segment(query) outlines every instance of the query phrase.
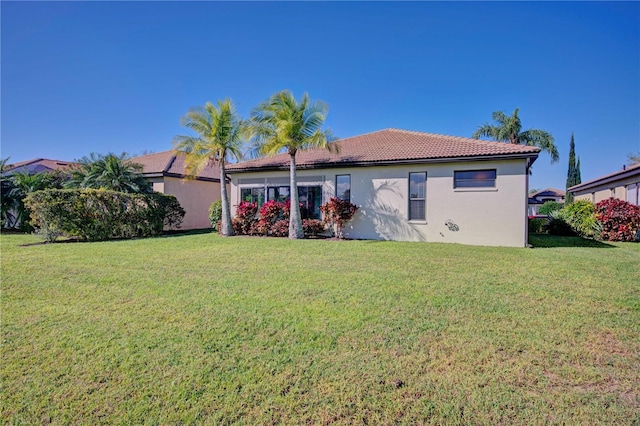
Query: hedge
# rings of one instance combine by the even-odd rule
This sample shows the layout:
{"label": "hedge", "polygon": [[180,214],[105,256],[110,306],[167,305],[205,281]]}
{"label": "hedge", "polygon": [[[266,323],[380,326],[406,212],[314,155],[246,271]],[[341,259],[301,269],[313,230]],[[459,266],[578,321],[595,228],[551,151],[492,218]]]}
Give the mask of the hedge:
{"label": "hedge", "polygon": [[158,235],[166,228],[179,228],[185,213],[175,196],[156,193],[148,194],[123,193],[109,190],[81,189],[49,189],[28,194],[24,202],[31,212],[32,224],[46,240],[53,241],[61,234],[78,237],[83,240],[94,241],[123,238],[145,237]]}

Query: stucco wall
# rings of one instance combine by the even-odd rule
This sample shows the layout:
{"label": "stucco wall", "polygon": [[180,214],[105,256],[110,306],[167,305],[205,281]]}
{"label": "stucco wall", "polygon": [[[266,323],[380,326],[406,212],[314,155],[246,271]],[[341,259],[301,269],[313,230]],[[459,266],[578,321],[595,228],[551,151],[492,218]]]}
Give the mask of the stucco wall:
{"label": "stucco wall", "polygon": [[640,183],[640,173],[636,173],[635,175],[631,176],[604,184],[594,186],[584,190],[578,191],[574,191],[574,199],[579,200],[587,200],[597,204],[600,201],[608,199],[612,197],[625,201],[629,201],[627,198],[627,185],[638,183]]}
{"label": "stucco wall", "polygon": [[[298,177],[321,177],[323,188],[323,201],[334,195],[334,183],[336,174],[351,174],[351,202],[359,206],[359,210],[354,219],[344,231],[346,237],[360,239],[375,239],[409,241],[449,242],[466,244],[522,247],[526,245],[527,225],[527,179],[525,159],[504,161],[484,161],[417,165],[413,166],[384,166],[314,170],[298,170]],[[426,221],[408,221],[408,182],[409,172],[427,172]],[[496,188],[453,189],[454,170],[497,169]],[[233,214],[240,195],[239,180],[287,177],[289,173],[283,172],[244,173],[231,175],[231,203]]]}
{"label": "stucco wall", "polygon": [[186,212],[181,228],[182,230],[210,228],[211,224],[208,217],[209,208],[212,202],[220,199],[220,184],[216,182],[212,182],[164,177],[162,182],[153,182],[154,190],[163,189],[159,192],[176,196],[181,206]]}

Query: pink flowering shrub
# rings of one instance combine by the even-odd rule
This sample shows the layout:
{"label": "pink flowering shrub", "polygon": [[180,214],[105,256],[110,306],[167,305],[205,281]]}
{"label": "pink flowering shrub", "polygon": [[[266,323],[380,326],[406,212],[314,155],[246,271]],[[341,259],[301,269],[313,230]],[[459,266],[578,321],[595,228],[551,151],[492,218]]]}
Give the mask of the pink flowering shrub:
{"label": "pink flowering shrub", "polygon": [[611,199],[601,201],[595,205],[595,209],[596,217],[602,225],[602,231],[601,236],[603,240],[614,241],[625,241],[629,242],[636,241],[637,236],[640,231],[640,208],[629,203],[618,199],[610,198]]}
{"label": "pink flowering shrub", "polygon": [[320,209],[323,215],[325,222],[330,226],[337,225],[337,236],[342,239],[342,231],[345,224],[351,220],[359,208],[348,201],[333,197],[326,203],[320,206]]}

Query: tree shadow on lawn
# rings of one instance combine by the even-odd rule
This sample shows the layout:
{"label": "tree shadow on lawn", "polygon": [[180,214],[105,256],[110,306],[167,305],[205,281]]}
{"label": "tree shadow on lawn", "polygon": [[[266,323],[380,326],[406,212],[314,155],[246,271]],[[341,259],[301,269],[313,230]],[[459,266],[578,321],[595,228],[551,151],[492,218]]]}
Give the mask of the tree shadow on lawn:
{"label": "tree shadow on lawn", "polygon": [[529,234],[529,244],[534,248],[545,248],[568,247],[578,247],[601,248],[616,248],[616,246],[599,241],[575,236],[558,236],[543,234]]}

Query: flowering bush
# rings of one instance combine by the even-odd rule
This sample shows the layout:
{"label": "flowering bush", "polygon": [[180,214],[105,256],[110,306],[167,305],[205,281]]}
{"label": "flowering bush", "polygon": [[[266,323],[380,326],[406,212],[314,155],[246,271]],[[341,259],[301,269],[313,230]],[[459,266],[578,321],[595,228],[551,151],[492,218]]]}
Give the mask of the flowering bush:
{"label": "flowering bush", "polygon": [[236,206],[236,216],[232,220],[232,226],[236,234],[241,235],[250,235],[256,221],[257,203],[254,203],[243,201]]}
{"label": "flowering bush", "polygon": [[283,203],[274,200],[270,200],[263,204],[259,211],[259,218],[271,224],[275,222],[279,217],[283,215]]}
{"label": "flowering bush", "polygon": [[[282,216],[283,218],[288,220],[290,217],[291,205],[291,201],[292,200],[288,199],[287,200],[282,203],[281,202],[282,208]],[[299,203],[299,207],[301,212],[301,217],[302,219],[306,219],[309,217],[309,213],[302,203]]]}
{"label": "flowering bush", "polygon": [[320,220],[314,219],[303,219],[303,227],[304,235],[308,237],[309,236],[316,236],[321,233],[325,231],[325,222]]}
{"label": "flowering bush", "polygon": [[602,239],[612,241],[635,241],[640,231],[640,208],[629,203],[618,199],[611,198],[602,201],[596,204],[595,209],[596,216],[602,225]]}
{"label": "flowering bush", "polygon": [[352,219],[359,207],[347,201],[334,197],[326,203],[320,206],[320,209],[324,217],[325,222],[331,226],[335,224],[337,228],[336,233],[339,238],[342,238],[342,231],[345,224]]}
{"label": "flowering bush", "polygon": [[289,221],[287,220],[282,219],[277,221],[271,225],[270,234],[271,236],[276,237],[287,237],[289,232]]}

